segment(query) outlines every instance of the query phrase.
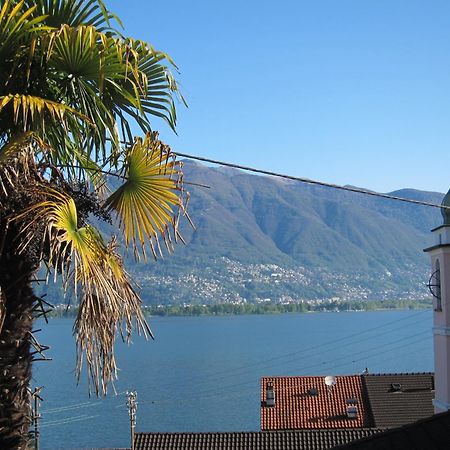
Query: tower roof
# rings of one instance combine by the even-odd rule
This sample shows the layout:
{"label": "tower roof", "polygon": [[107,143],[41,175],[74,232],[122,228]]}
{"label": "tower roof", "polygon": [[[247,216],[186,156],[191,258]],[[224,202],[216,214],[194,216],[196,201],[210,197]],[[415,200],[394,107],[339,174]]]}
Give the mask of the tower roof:
{"label": "tower roof", "polygon": [[[443,225],[450,225],[450,209],[442,208],[441,209],[441,213],[443,217],[444,221]],[[450,208],[450,189],[444,197],[441,205]]]}

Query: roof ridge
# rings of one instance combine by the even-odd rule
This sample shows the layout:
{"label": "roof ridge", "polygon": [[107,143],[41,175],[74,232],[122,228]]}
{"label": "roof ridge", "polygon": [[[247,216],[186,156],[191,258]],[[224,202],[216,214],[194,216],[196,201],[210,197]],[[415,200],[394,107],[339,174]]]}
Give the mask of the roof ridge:
{"label": "roof ridge", "polygon": [[364,377],[369,376],[396,376],[415,375],[434,375],[434,372],[397,372],[393,373],[374,373],[362,374],[360,375]]}
{"label": "roof ridge", "polygon": [[[322,379],[327,376],[329,376],[329,374],[327,375],[307,375],[287,376],[280,375],[278,376],[261,376],[260,379],[288,379],[309,378],[318,378]],[[359,377],[362,375],[360,374],[346,374],[342,375],[332,375],[334,376],[344,378],[355,377]]]}
{"label": "roof ridge", "polygon": [[333,433],[337,431],[352,432],[356,430],[369,431],[385,431],[390,430],[389,428],[379,427],[360,427],[356,428],[326,428],[304,429],[290,429],[268,430],[261,430],[257,431],[253,430],[249,431],[188,431],[170,432],[172,431],[163,432],[146,432],[148,431],[140,432],[135,432],[135,434],[148,435],[146,434],[159,435],[190,435],[194,434],[198,435],[215,434],[265,434],[274,433],[278,434],[289,433],[315,433],[326,432]]}

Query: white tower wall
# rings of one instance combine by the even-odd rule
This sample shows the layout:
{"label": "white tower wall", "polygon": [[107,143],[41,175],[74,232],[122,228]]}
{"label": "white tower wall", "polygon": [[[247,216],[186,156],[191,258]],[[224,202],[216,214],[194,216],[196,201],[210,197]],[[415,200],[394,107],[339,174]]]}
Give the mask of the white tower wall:
{"label": "white tower wall", "polygon": [[[435,409],[435,413],[443,412],[450,409],[450,225],[445,225],[433,230],[436,237],[435,245],[425,250],[430,254],[433,274],[439,268],[439,277],[433,279],[434,283],[440,281],[440,299],[433,298],[433,325],[434,347],[435,383],[435,398],[433,402]],[[439,286],[434,286],[435,293],[439,291]]]}

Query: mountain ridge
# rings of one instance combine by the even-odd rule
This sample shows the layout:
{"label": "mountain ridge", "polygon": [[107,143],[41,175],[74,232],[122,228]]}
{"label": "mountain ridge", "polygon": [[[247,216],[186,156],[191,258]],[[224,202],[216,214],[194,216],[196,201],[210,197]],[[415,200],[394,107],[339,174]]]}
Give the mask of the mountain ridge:
{"label": "mountain ridge", "polygon": [[[441,215],[438,209],[297,182],[292,180],[280,180],[270,176],[251,175],[237,169],[209,167],[196,162],[184,161],[185,180],[211,187],[208,189],[189,184],[190,197],[189,212],[197,228],[195,232],[185,223],[180,229],[188,245],[176,247],[175,254],[161,260],[143,265],[132,264],[131,272],[137,277],[147,303],[211,303],[227,301],[291,301],[362,298],[424,298],[427,294],[425,286],[428,275],[428,260],[422,251],[432,240],[429,230],[441,223]],[[389,194],[440,204],[444,194],[404,188]]]}

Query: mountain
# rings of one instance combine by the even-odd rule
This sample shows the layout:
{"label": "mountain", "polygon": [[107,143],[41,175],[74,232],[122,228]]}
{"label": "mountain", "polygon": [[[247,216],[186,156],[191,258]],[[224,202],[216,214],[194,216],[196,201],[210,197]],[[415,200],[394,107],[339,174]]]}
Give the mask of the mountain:
{"label": "mountain", "polygon": [[[142,299],[148,304],[177,304],[190,303],[209,304],[227,302],[278,302],[317,301],[333,299],[352,300],[369,300],[422,299],[429,296],[426,286],[429,276],[429,260],[422,250],[432,244],[431,229],[443,223],[439,209],[271,177],[250,175],[238,170],[226,168],[213,168],[185,160],[184,171],[190,194],[189,213],[196,227],[195,232],[186,220],[182,221],[181,232],[187,244],[176,245],[175,253],[157,261],[136,262],[132,256],[126,256],[126,267],[140,286]],[[394,196],[440,204],[444,194],[408,189],[390,192]],[[49,286],[49,299],[58,304],[59,290]]]}
{"label": "mountain", "polygon": [[[187,161],[185,165],[185,180],[193,184],[188,186],[190,193],[189,213],[196,227],[195,231],[185,222],[181,231],[188,245],[178,245],[174,254],[161,260],[137,264],[129,257],[127,263],[142,289],[143,297],[147,303],[211,303],[229,301],[279,301],[283,302],[337,298],[346,299],[375,299],[422,298],[427,296],[428,258],[421,250],[431,244],[430,229],[440,224],[442,220],[439,209],[338,190],[265,176],[255,176],[233,169],[213,168]],[[389,194],[439,204],[443,197],[441,193],[404,189]],[[199,187],[194,184],[206,185],[210,188]]]}

